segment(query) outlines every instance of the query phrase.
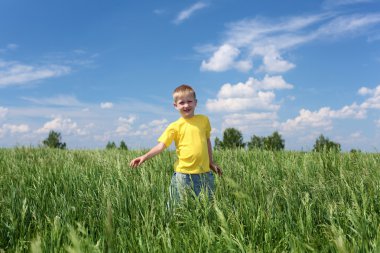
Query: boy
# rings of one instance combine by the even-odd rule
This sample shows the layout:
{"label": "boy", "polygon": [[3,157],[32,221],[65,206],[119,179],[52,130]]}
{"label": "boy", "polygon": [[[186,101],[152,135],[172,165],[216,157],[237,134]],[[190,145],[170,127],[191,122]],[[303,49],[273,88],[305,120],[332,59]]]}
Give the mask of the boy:
{"label": "boy", "polygon": [[195,91],[189,85],[181,85],[174,90],[173,94],[174,106],[179,112],[181,116],[178,120],[170,124],[158,140],[158,144],[145,154],[132,160],[129,165],[134,168],[139,166],[147,160],[160,153],[174,141],[178,158],[174,166],[175,171],[171,181],[170,190],[170,196],[174,203],[180,202],[184,196],[184,191],[188,188],[192,189],[198,197],[202,189],[207,190],[210,199],[214,190],[214,178],[210,169],[219,175],[222,175],[222,171],[213,161],[210,137],[211,126],[207,117],[203,115],[194,115],[197,103]]}

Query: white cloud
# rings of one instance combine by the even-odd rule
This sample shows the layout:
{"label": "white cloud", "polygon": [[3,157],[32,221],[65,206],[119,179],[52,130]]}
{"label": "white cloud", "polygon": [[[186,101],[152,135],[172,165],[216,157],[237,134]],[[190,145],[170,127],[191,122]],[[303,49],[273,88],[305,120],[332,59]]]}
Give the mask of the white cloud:
{"label": "white cloud", "polygon": [[127,118],[121,117],[119,117],[118,122],[118,126],[116,130],[116,133],[120,135],[125,135],[131,132],[132,128],[132,125],[135,121],[137,116],[131,115]]}
{"label": "white cloud", "polygon": [[82,104],[77,100],[78,99],[74,96],[68,95],[58,95],[53,97],[47,98],[38,98],[26,97],[22,97],[22,99],[33,103],[35,104],[44,105],[63,106],[78,106]]}
{"label": "white cloud", "polygon": [[56,131],[60,131],[65,133],[68,134],[85,135],[86,133],[87,132],[79,128],[77,123],[75,122],[70,118],[65,118],[61,116],[57,116],[50,121],[46,122],[40,129],[36,130],[36,133],[41,134],[50,132],[51,130]]}
{"label": "white cloud", "polygon": [[246,113],[230,114],[223,117],[223,129],[230,127],[236,128],[242,131],[248,131],[261,132],[270,129],[274,128],[277,124],[277,113],[273,112],[267,113],[254,113]]}
{"label": "white cloud", "polygon": [[331,36],[337,37],[347,35],[353,35],[355,31],[359,34],[366,32],[365,29],[371,27],[372,25],[380,23],[380,14],[377,13],[373,14],[357,14],[337,17],[320,27],[315,33],[315,39],[326,38],[331,38]]}
{"label": "white cloud", "polygon": [[244,72],[252,68],[252,65],[250,61],[242,60],[244,61],[234,61],[239,56],[240,52],[238,49],[228,44],[224,44],[215,51],[212,57],[207,61],[202,61],[201,70],[206,71],[210,71],[221,72],[231,68],[234,68]]}
{"label": "white cloud", "polygon": [[333,119],[345,119],[349,118],[358,119],[363,119],[366,115],[366,111],[364,110],[360,106],[355,103],[351,104],[353,105],[343,107],[339,110],[333,110],[328,107],[323,107],[316,111],[312,111],[305,109],[301,109],[298,116],[293,119],[289,119],[285,122],[281,124],[282,131],[292,132],[296,133],[298,130],[312,128],[321,128],[325,130],[329,130],[333,128]]}
{"label": "white cloud", "polygon": [[164,9],[157,9],[153,10],[153,13],[157,15],[161,15],[166,13],[166,10]]}
{"label": "white cloud", "polygon": [[331,112],[330,116],[334,118],[341,118],[339,119],[347,118],[360,119],[364,119],[366,116],[367,111],[360,106],[355,103],[354,103],[351,105],[342,107],[340,110],[336,111],[331,111]]}
{"label": "white cloud", "polygon": [[120,117],[118,119],[119,122],[122,123],[131,124],[135,122],[136,118],[136,116],[132,115],[131,114],[128,118]]}
{"label": "white cloud", "polygon": [[8,108],[2,107],[0,105],[0,119],[5,118],[8,112]]}
{"label": "white cloud", "polygon": [[370,88],[363,87],[359,89],[359,94],[364,95],[369,95],[370,97],[364,101],[361,105],[362,108],[365,109],[380,109],[380,85],[377,86],[377,87],[373,89],[368,89]]}
{"label": "white cloud", "polygon": [[327,0],[323,3],[323,7],[328,9],[340,6],[356,4],[369,3],[375,1],[373,0]]}
{"label": "white cloud", "polygon": [[243,97],[248,98],[254,96],[256,92],[252,84],[252,78],[249,78],[247,82],[245,83],[241,83],[241,82],[234,85],[229,83],[224,84],[219,91],[217,97],[221,99],[228,98],[239,98]]}
{"label": "white cloud", "polygon": [[3,129],[5,129],[12,133],[12,134],[15,133],[24,133],[29,131],[29,126],[26,124],[15,125],[9,124],[4,124],[3,127]]}
{"label": "white cloud", "polygon": [[136,116],[132,115],[127,118],[120,117],[118,120],[118,126],[116,130],[116,135],[121,136],[150,136],[154,138],[155,138],[165,130],[168,124],[168,120],[166,119],[161,119],[153,120],[145,124],[141,124],[140,126],[136,127],[134,127],[135,119],[136,121]]}
{"label": "white cloud", "polygon": [[61,76],[67,74],[71,71],[70,67],[52,64],[43,66],[36,66],[23,64],[16,62],[8,62],[0,60],[0,87],[4,87],[14,85],[20,85],[35,81],[41,80],[49,78]]}
{"label": "white cloud", "polygon": [[113,106],[113,103],[109,102],[104,102],[100,104],[100,107],[103,109],[109,109],[113,108],[114,104]]}
{"label": "white cloud", "polygon": [[169,122],[165,119],[160,119],[162,120],[154,120],[148,123],[149,124],[144,124],[140,125],[139,129],[147,129],[151,128],[162,127],[162,126],[167,124]]}
{"label": "white cloud", "polygon": [[288,89],[292,89],[293,85],[286,83],[282,76],[272,76],[266,75],[261,81],[251,77],[248,79],[246,83],[237,83],[236,85],[232,85],[228,83],[223,85],[220,90],[218,94],[218,98],[241,97],[250,97],[254,96],[255,92],[262,90]]}
{"label": "white cloud", "polygon": [[212,112],[231,112],[246,111],[251,109],[274,110],[280,109],[278,105],[274,105],[273,102],[275,95],[273,92],[258,92],[255,97],[249,98],[228,98],[208,99],[206,103],[207,109]]}
{"label": "white cloud", "polygon": [[[227,27],[225,42],[240,47],[247,47],[250,49],[254,49],[255,47],[273,46],[277,49],[284,49],[307,41],[307,36],[304,37],[306,33],[303,29],[316,24],[328,18],[328,15],[324,14],[318,14],[320,15],[300,16],[276,19],[278,20],[260,18],[246,19],[231,23]],[[276,41],[275,39],[280,39],[280,41]]]}
{"label": "white cloud", "polygon": [[[130,115],[127,117],[119,117],[118,116],[116,129],[109,131],[98,132],[98,134],[94,134],[94,140],[104,142],[109,141],[113,139],[120,139],[120,136],[123,140],[126,136],[131,137],[129,136],[134,136],[134,126],[133,126],[137,118],[135,115]],[[139,141],[141,140],[137,140],[137,144]]]}
{"label": "white cloud", "polygon": [[[272,72],[284,72],[295,67],[295,65],[283,59],[280,53],[281,52],[297,45],[305,43],[311,39],[303,29],[320,21],[326,18],[327,15],[318,15],[295,17],[280,20],[279,22],[274,22],[263,19],[256,18],[251,20],[247,19],[229,24],[225,35],[225,39],[221,45],[227,44],[239,51],[241,55],[243,51],[247,58],[245,61],[252,62],[254,57],[258,56],[262,57],[263,64],[258,70]],[[215,55],[215,52],[210,61],[202,61],[203,70],[214,71],[224,71],[236,67],[231,64],[222,69],[214,68],[204,68],[204,63],[211,62]]]}
{"label": "white cloud", "polygon": [[12,50],[16,50],[19,46],[18,45],[13,43],[9,43],[5,48],[0,48],[0,53],[5,53]]}
{"label": "white cloud", "polygon": [[[342,38],[347,35],[353,36],[367,34],[371,34],[368,29],[372,26],[380,23],[380,13],[357,15],[359,14],[347,14],[327,12],[315,15],[308,15],[283,18],[279,18],[274,21],[262,18],[247,19],[229,24],[220,45],[215,48],[208,57],[208,60],[203,60],[201,66],[201,70],[208,71],[224,71],[232,69],[244,70],[247,71],[252,67],[252,62],[259,57],[263,63],[258,66],[257,70],[269,73],[283,73],[295,67],[295,64],[290,62],[284,58],[284,54],[294,48],[316,40],[330,40],[330,38]],[[237,68],[237,64],[242,56],[244,57],[244,62],[249,63],[242,69]],[[209,52],[199,52],[209,54]]]}
{"label": "white cloud", "polygon": [[366,87],[362,87],[358,90],[358,94],[363,95],[363,96],[366,95],[372,94],[373,91],[370,89]]}
{"label": "white cloud", "polygon": [[[358,92],[361,96],[368,96],[363,103],[354,103],[341,107],[340,109],[334,110],[329,107],[323,107],[315,111],[313,111],[306,109],[301,109],[296,117],[279,123],[276,118],[268,118],[268,121],[260,122],[268,129],[279,129],[285,135],[288,137],[297,135],[298,141],[301,142],[297,144],[302,146],[305,141],[313,141],[314,138],[305,139],[305,136],[314,136],[319,135],[322,131],[324,132],[333,130],[336,120],[349,119],[365,119],[369,109],[380,109],[380,85],[373,89],[365,87],[360,88]],[[244,113],[240,113],[231,118],[230,115],[226,115],[223,124],[227,126],[231,125],[236,126],[240,129],[247,131],[251,131],[256,127],[255,131],[261,128],[256,125],[261,123],[253,120],[252,119],[249,125],[250,120],[246,120],[247,124],[244,124]],[[350,135],[350,139],[354,139],[364,141],[365,137],[361,133],[357,131]],[[380,120],[376,120],[375,123],[379,128],[380,125]]]}
{"label": "white cloud", "polygon": [[259,89],[267,90],[284,89],[292,89],[293,87],[293,85],[288,83],[284,80],[282,76],[273,76],[265,75],[264,79],[261,81],[253,79],[252,81],[254,86],[256,86],[258,90]]}
{"label": "white cloud", "polygon": [[[261,81],[251,77],[244,83],[238,83],[234,85],[227,83],[222,86],[218,94],[216,99],[208,99],[206,103],[206,108],[212,112],[232,112],[245,111],[253,109],[274,110],[280,109],[278,105],[274,104],[275,94],[272,90],[278,89],[289,89],[293,88],[293,85],[286,83],[284,79],[280,76],[270,76],[266,75]],[[272,91],[262,91],[264,90],[270,90]]]}
{"label": "white cloud", "polygon": [[188,8],[180,12],[177,17],[174,21],[174,23],[179,24],[188,19],[194,14],[194,12],[202,9],[208,6],[207,5],[207,4],[202,2],[198,2]]}
{"label": "white cloud", "polygon": [[0,129],[0,137],[2,137],[9,133],[13,134],[18,133],[25,133],[29,131],[29,126],[26,124],[15,125],[13,124],[3,124],[1,128]]}
{"label": "white cloud", "polygon": [[[100,101],[97,103],[87,103],[83,101],[79,101],[80,106],[51,106],[52,99],[58,96],[39,98],[40,97],[27,98],[22,98],[26,101],[31,101],[22,106],[18,106],[10,107],[0,104],[0,113],[5,117],[0,119],[0,129],[5,135],[0,142],[3,146],[22,145],[39,145],[42,138],[46,138],[50,129],[61,133],[66,143],[72,148],[92,148],[96,147],[103,148],[105,142],[110,140],[119,141],[123,139],[132,147],[146,147],[151,145],[165,128],[168,122],[163,119],[169,117],[174,120],[178,117],[178,113],[170,107],[170,104],[164,106],[158,103],[153,104],[134,99],[124,98],[124,100],[114,105],[113,109],[105,111],[100,108]],[[11,135],[9,129],[4,132],[2,125],[6,123],[18,125],[23,118],[29,120],[21,123],[28,123],[31,132],[24,134],[17,134]],[[137,123],[138,115],[144,119]],[[69,98],[69,96],[61,96]]]}
{"label": "white cloud", "polygon": [[305,109],[301,109],[298,116],[296,118],[287,120],[286,122],[282,124],[282,130],[285,131],[292,131],[294,132],[298,130],[303,129],[310,127],[321,127],[327,129],[331,129],[332,125],[332,121],[330,117],[328,117],[328,112],[329,114],[330,109],[325,107],[316,112],[313,112]]}
{"label": "white cloud", "polygon": [[259,71],[266,72],[286,72],[291,69],[295,67],[295,64],[289,62],[282,59],[282,58],[278,51],[272,47],[265,47],[263,48],[255,48],[253,54],[261,55],[263,58],[263,64],[264,65],[260,66]]}
{"label": "white cloud", "polygon": [[350,134],[350,139],[359,139],[363,138],[363,136],[362,132],[358,131],[354,132]]}
{"label": "white cloud", "polygon": [[233,67],[239,71],[244,72],[246,72],[253,68],[252,63],[250,60],[241,60],[236,62],[235,61],[235,66]]}
{"label": "white cloud", "polygon": [[19,46],[18,45],[14,43],[11,43],[7,45],[7,49],[14,50],[18,48]]}
{"label": "white cloud", "polygon": [[156,137],[163,132],[166,128],[168,124],[168,120],[166,119],[161,119],[159,120],[155,120],[151,121],[147,124],[143,124],[139,126],[138,130],[133,133],[133,135],[138,136],[149,136]]}

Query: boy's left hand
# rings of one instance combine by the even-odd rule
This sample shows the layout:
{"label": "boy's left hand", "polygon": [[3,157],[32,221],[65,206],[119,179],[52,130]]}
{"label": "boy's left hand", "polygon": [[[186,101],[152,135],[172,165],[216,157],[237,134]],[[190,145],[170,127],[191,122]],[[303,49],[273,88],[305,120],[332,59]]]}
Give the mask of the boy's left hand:
{"label": "boy's left hand", "polygon": [[214,163],[210,163],[210,169],[220,176],[222,176],[223,173],[220,167],[219,167],[215,164]]}

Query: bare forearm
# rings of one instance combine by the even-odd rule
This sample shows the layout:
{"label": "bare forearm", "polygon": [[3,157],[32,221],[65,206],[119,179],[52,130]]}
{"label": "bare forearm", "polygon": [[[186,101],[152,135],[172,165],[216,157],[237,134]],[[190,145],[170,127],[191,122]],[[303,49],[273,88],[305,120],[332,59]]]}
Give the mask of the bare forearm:
{"label": "bare forearm", "polygon": [[213,163],[212,147],[210,139],[208,137],[207,141],[208,149],[209,160],[210,164]]}
{"label": "bare forearm", "polygon": [[144,155],[146,159],[146,160],[151,158],[160,153],[166,148],[165,144],[161,143],[159,143],[148,152]]}
{"label": "bare forearm", "polygon": [[164,143],[159,143],[154,147],[150,150],[150,151],[143,155],[134,159],[130,162],[130,166],[134,168],[140,166],[142,163],[156,155],[162,152],[166,147]]}
{"label": "bare forearm", "polygon": [[222,176],[223,173],[220,167],[214,163],[213,159],[212,150],[211,142],[209,138],[207,140],[208,149],[209,159],[210,169],[216,173],[220,176]]}

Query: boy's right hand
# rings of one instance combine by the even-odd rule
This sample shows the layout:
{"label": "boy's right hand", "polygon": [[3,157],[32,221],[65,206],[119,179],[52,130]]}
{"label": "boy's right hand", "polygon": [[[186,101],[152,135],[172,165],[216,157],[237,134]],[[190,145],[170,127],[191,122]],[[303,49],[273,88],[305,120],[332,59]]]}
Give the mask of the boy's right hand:
{"label": "boy's right hand", "polygon": [[159,142],[156,146],[152,148],[149,152],[141,156],[134,159],[130,162],[130,166],[133,168],[135,168],[141,165],[142,163],[156,155],[162,152],[166,147],[164,143]]}
{"label": "boy's right hand", "polygon": [[213,163],[210,163],[210,169],[220,176],[224,175],[223,174],[223,173],[220,167],[217,165]]}
{"label": "boy's right hand", "polygon": [[129,165],[133,168],[135,168],[139,166],[146,160],[145,156],[141,156],[139,157],[138,157],[132,160]]}

